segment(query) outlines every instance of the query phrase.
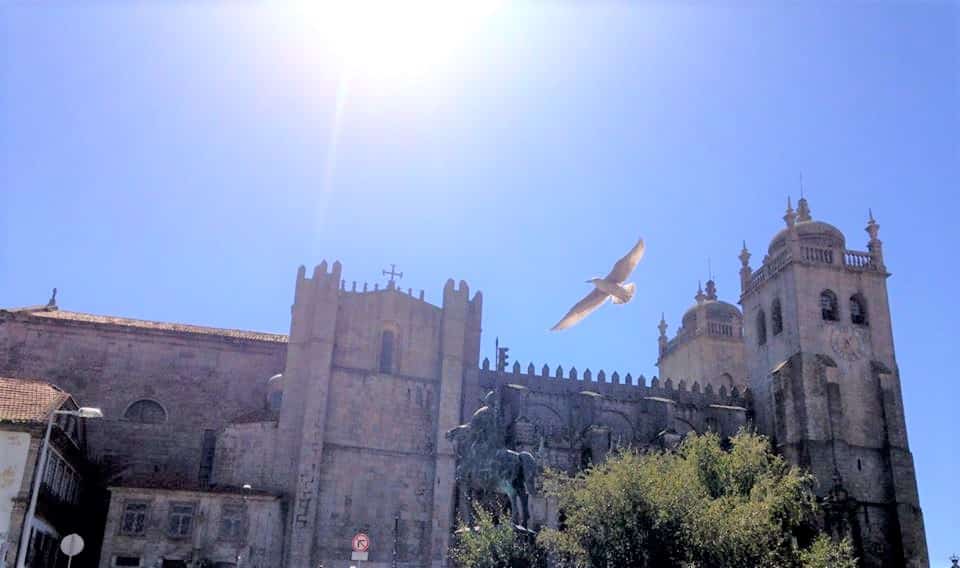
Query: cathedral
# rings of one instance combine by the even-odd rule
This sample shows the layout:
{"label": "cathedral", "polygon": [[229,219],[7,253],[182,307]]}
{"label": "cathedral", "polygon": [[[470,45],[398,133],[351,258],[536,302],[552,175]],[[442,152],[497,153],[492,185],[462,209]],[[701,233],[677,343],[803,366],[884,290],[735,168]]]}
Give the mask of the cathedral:
{"label": "cathedral", "polygon": [[[84,565],[102,567],[445,567],[454,524],[467,503],[457,483],[458,453],[446,433],[468,421],[484,400],[493,400],[509,448],[532,453],[539,464],[574,473],[621,447],[670,449],[691,430],[729,436],[746,425],[768,436],[779,454],[816,475],[826,531],[851,538],[864,567],[929,566],[912,456],[909,450],[886,284],[888,273],[875,219],[868,218],[866,251],[848,249],[845,235],[831,224],[813,219],[805,198],[783,216],[785,223],[755,267],[745,244],[739,255],[740,294],[737,303],[722,301],[713,280],[701,287],[672,337],[665,317],[659,323],[657,376],[480,360],[483,296],[462,281],[447,280],[439,306],[391,281],[384,287],[350,284],[339,261],[296,273],[289,335],[148,321],[64,310],[55,304],[0,310],[0,377],[46,385],[54,399],[102,409],[103,419],[85,421],[81,449],[86,466],[74,468],[89,487],[90,519],[74,524],[98,555]],[[3,566],[12,566],[20,543],[35,547],[33,565],[41,567],[39,541],[65,536],[53,518],[56,507],[41,509],[25,528],[31,476],[26,474],[12,498]],[[561,516],[554,503],[535,493],[530,498],[530,528],[555,525]],[[357,534],[367,539],[358,551]]]}

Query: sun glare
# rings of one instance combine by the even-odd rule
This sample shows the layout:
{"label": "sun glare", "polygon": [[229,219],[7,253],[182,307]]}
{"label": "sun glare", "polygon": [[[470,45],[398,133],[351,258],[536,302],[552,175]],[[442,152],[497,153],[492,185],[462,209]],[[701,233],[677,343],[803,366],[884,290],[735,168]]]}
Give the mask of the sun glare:
{"label": "sun glare", "polygon": [[502,2],[498,0],[455,1],[421,0],[384,1],[366,0],[340,0],[305,4],[302,13],[315,26],[323,43],[342,64],[351,76],[372,76],[389,79],[415,79],[431,73],[457,57],[469,36],[493,14]]}

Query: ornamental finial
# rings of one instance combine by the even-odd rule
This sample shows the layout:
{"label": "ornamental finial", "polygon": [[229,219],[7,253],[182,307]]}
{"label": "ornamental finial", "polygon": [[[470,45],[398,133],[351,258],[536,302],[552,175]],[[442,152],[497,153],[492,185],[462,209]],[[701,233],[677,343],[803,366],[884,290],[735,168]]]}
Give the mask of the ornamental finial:
{"label": "ornamental finial", "polygon": [[878,240],[878,234],[880,226],[876,221],[872,213],[872,209],[868,209],[868,223],[865,230],[870,237],[871,242]]}
{"label": "ornamental finial", "polygon": [[797,219],[798,222],[804,222],[811,221],[811,215],[807,199],[804,197],[802,173],[801,172],[800,183],[801,198],[798,202]]}
{"label": "ornamental finial", "polygon": [[783,218],[788,228],[792,228],[796,221],[796,214],[792,207],[792,201],[789,195],[787,198],[787,208],[785,214]]}

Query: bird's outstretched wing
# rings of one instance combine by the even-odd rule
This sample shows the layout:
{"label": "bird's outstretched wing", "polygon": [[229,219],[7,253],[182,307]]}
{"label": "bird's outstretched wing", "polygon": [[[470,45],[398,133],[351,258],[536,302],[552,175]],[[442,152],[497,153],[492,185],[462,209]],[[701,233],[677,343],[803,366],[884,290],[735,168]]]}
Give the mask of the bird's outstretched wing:
{"label": "bird's outstretched wing", "polygon": [[578,323],[588,315],[602,305],[609,296],[605,293],[596,288],[572,307],[564,317],[555,326],[551,328],[551,331],[557,331],[566,329]]}
{"label": "bird's outstretched wing", "polygon": [[613,282],[620,283],[624,282],[634,270],[644,254],[645,250],[645,245],[642,237],[629,252],[615,264],[611,271],[605,279]]}

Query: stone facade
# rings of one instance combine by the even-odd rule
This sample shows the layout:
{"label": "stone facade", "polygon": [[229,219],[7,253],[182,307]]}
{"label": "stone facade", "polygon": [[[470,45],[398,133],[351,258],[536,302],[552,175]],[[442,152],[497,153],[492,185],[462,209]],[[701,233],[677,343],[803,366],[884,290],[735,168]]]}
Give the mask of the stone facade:
{"label": "stone facade", "polygon": [[908,447],[899,376],[895,357],[886,285],[887,272],[876,222],[870,217],[868,252],[848,251],[843,234],[832,225],[811,219],[808,203],[802,198],[795,213],[789,206],[784,218],[788,227],[775,236],[760,269],[751,271],[746,246],[741,256],[745,346],[757,425],[790,461],[810,469],[818,477],[821,497],[842,496],[844,502],[836,504],[843,514],[832,520],[835,531],[852,536],[864,566],[928,566],[926,545],[912,456]]}
{"label": "stone facade", "polygon": [[[204,431],[217,432],[238,415],[262,406],[269,377],[282,371],[286,354],[286,335],[245,332],[90,315],[42,307],[37,309],[0,311],[0,373],[16,377],[40,377],[75,395],[84,404],[102,408],[105,418],[89,422],[87,436],[92,457],[117,475],[111,482],[201,488],[201,460]],[[127,416],[137,401],[155,401],[163,411],[158,420],[139,420]]]}
{"label": "stone facade", "polygon": [[[103,407],[107,419],[90,424],[89,454],[102,465],[113,494],[101,566],[127,554],[146,559],[228,562],[229,549],[198,529],[187,547],[158,528],[136,539],[118,538],[125,499],[148,499],[160,509],[187,500],[213,519],[224,502],[256,492],[264,512],[255,524],[274,539],[276,549],[247,539],[240,542],[264,566],[345,568],[351,564],[350,538],[359,530],[371,535],[368,568],[444,566],[456,513],[466,507],[455,483],[455,452],[443,433],[468,419],[491,389],[511,447],[533,452],[542,462],[573,473],[618,447],[673,447],[686,431],[715,431],[726,437],[753,421],[791,461],[813,469],[831,514],[825,521],[833,532],[853,535],[868,566],[926,566],[924,536],[893,351],[882,254],[873,224],[869,253],[847,252],[839,230],[810,220],[807,202],[775,241],[761,269],[752,272],[746,250],[741,253],[742,311],[718,298],[712,280],[683,317],[676,338],[667,339],[665,320],[660,326],[660,379],[611,372],[514,365],[498,372],[479,359],[483,296],[450,279],[438,307],[390,284],[385,289],[346,286],[339,262],[297,272],[289,336],[142,321],[62,311],[55,306],[0,312],[0,373],[39,376],[58,383],[89,405]],[[818,293],[827,287],[839,295],[841,322],[822,322]],[[536,494],[531,502],[533,526],[556,523],[556,508]],[[870,324],[851,324],[847,298],[855,295]]]}
{"label": "stone facade", "polygon": [[699,287],[695,298],[697,303],[686,311],[682,319],[682,324],[674,339],[668,341],[666,333],[667,323],[662,317],[659,327],[660,332],[658,368],[661,376],[696,379],[717,389],[722,386],[728,389],[735,387],[742,389],[746,386],[747,373],[744,356],[742,315],[738,307],[718,299],[715,284],[712,279],[707,282],[706,294]]}
{"label": "stone facade", "polygon": [[241,565],[252,568],[267,568],[280,565],[282,552],[283,513],[279,497],[263,493],[162,490],[145,488],[114,487],[109,490],[111,495],[108,519],[104,533],[100,567],[204,566],[210,568],[222,568]]}

